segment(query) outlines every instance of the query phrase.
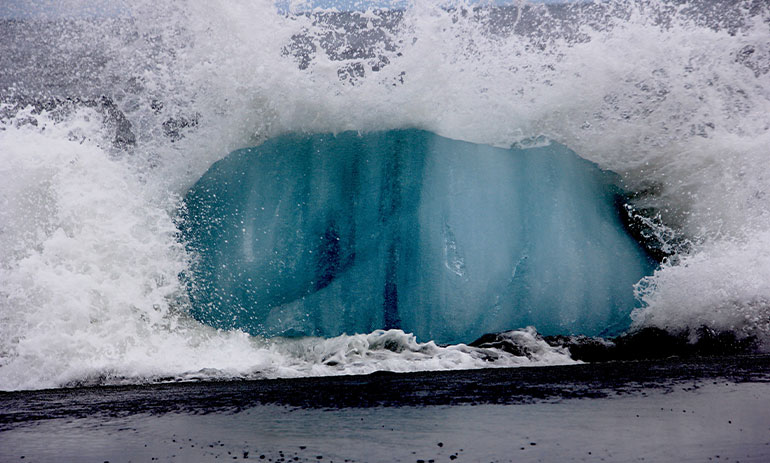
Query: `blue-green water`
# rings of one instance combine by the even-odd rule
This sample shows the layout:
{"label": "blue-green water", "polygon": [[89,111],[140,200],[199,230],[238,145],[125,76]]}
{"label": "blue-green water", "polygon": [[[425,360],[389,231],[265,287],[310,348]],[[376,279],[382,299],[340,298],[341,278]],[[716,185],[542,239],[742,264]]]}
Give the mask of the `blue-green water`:
{"label": "blue-green water", "polygon": [[187,194],[184,234],[189,247],[199,258],[189,281],[195,317],[220,329],[240,328],[252,334],[333,336],[345,333],[366,333],[379,328],[399,328],[417,335],[418,339],[442,342],[469,342],[481,334],[533,325],[542,333],[613,334],[628,327],[630,311],[636,306],[632,286],[654,268],[637,243],[625,233],[616,208],[616,179],[559,144],[523,150],[498,148],[451,140],[417,129],[362,134],[285,135],[255,148],[240,149],[213,165]]}

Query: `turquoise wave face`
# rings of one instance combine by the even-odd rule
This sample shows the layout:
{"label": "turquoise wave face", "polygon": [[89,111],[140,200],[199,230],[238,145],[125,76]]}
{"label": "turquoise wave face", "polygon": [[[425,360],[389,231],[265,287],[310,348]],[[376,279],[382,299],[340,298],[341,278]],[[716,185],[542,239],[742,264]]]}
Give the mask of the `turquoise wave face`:
{"label": "turquoise wave face", "polygon": [[533,325],[544,334],[612,334],[627,328],[634,304],[633,285],[654,268],[639,245],[628,236],[618,216],[616,178],[558,144],[530,149],[504,149],[447,139],[425,131],[401,130],[366,134],[285,135],[257,147],[238,150],[212,166],[185,196],[184,240],[198,260],[188,281],[194,317],[215,327],[268,336],[316,335],[321,336],[370,332],[380,328],[400,328],[420,338],[445,343],[470,341],[482,334]]}

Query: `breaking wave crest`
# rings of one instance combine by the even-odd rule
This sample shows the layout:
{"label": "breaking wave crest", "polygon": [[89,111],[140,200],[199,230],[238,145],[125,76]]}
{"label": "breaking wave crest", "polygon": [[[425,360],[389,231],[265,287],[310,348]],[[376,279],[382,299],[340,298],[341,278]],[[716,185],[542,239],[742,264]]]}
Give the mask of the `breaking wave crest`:
{"label": "breaking wave crest", "polygon": [[393,330],[320,339],[265,339],[234,331],[216,331],[189,318],[187,295],[178,277],[188,271],[192,257],[180,242],[177,223],[181,198],[213,163],[232,151],[289,132],[313,133],[420,128],[455,139],[506,147],[558,142],[621,178],[631,214],[642,227],[640,237],[661,253],[660,269],[636,285],[642,307],[633,312],[634,328],[657,327],[676,332],[705,326],[767,341],[770,330],[770,169],[767,162],[770,143],[770,11],[763,1],[577,2],[557,5],[521,2],[500,8],[418,1],[402,9],[310,13],[293,4],[280,8],[268,1],[138,2],[105,11],[96,8],[72,17],[25,14],[1,22],[8,40],[0,49],[0,127],[0,389],[31,389],[79,384],[230,377],[272,377],[570,363],[566,349],[549,347],[530,330],[515,332],[531,348],[525,356],[461,345],[441,347]]}

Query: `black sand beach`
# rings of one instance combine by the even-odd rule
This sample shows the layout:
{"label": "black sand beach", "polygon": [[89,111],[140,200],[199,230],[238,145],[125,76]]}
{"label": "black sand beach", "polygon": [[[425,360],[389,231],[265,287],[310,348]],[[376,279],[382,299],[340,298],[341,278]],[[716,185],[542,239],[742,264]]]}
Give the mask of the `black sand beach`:
{"label": "black sand beach", "polygon": [[263,461],[748,461],[766,461],[770,456],[770,356],[740,356],[685,360],[675,359],[549,367],[399,374],[384,373],[362,376],[228,382],[209,382],[82,388],[0,394],[0,460],[5,461],[201,461],[253,459]]}

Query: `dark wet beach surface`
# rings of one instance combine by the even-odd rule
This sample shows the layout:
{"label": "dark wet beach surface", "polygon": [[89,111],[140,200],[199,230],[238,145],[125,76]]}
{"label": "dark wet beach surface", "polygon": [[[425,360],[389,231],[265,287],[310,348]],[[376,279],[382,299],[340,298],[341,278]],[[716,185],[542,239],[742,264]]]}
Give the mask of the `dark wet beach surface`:
{"label": "dark wet beach surface", "polygon": [[362,376],[250,381],[185,383],[81,388],[0,394],[0,461],[29,461],[187,461],[250,460],[273,461],[674,461],[768,461],[770,450],[770,356],[739,356],[704,359],[643,361],[551,367],[398,374],[384,373]]}

